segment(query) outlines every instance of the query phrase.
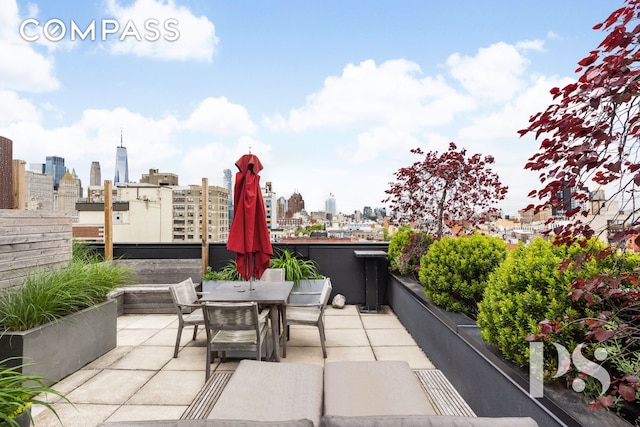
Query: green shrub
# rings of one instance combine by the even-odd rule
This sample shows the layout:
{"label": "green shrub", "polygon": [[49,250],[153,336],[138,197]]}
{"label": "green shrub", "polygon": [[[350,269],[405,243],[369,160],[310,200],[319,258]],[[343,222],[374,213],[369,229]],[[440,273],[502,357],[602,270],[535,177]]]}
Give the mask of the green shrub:
{"label": "green shrub", "polygon": [[482,298],[488,275],[502,263],[506,257],[507,247],[504,241],[496,237],[476,234],[457,238],[447,237],[432,244],[421,260],[419,275],[420,281],[424,287],[427,298],[450,311],[460,312],[475,318],[478,311],[477,304]]}
{"label": "green shrub", "polygon": [[40,269],[29,274],[21,286],[13,288],[4,289],[0,291],[0,330],[23,331],[43,324],[107,300],[108,293],[117,287],[135,282],[135,277],[129,269],[113,262],[101,262],[98,257],[75,256],[68,266],[49,270]]}
{"label": "green shrub", "polygon": [[398,265],[397,261],[399,256],[400,256],[405,245],[409,240],[410,236],[414,233],[408,226],[400,226],[396,232],[393,235],[388,246],[387,255],[389,262],[391,271],[398,271]]}
{"label": "green shrub", "polygon": [[428,251],[430,246],[435,239],[433,235],[420,231],[411,230],[408,226],[401,226],[393,236],[389,244],[387,257],[390,263],[390,270],[399,272],[402,275],[408,275],[417,279],[420,267],[420,261],[423,255]]}
{"label": "green shrub", "polygon": [[[595,238],[588,241],[574,244],[570,247],[554,245],[538,237],[527,246],[520,244],[495,271],[489,278],[482,302],[479,305],[478,323],[483,339],[496,345],[506,358],[524,366],[529,363],[529,344],[527,336],[541,332],[538,323],[546,319],[555,320],[567,317],[571,319],[592,316],[593,310],[587,308],[584,301],[572,301],[569,296],[570,286],[576,279],[593,277],[605,270],[620,267],[619,258],[612,256],[595,261],[592,260],[580,265],[578,272],[572,268],[573,260],[580,259],[590,248],[601,247],[605,245]],[[554,338],[561,344],[572,349],[584,338],[584,328],[575,322],[572,327],[566,329]],[[623,268],[629,268],[635,263],[627,260]],[[559,267],[562,262],[566,264],[567,269]]]}

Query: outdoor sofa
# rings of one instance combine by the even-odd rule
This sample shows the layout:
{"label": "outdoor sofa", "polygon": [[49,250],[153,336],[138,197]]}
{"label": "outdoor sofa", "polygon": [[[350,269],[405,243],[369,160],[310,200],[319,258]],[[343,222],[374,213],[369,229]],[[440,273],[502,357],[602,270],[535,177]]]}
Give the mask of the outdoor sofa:
{"label": "outdoor sofa", "polygon": [[270,426],[293,427],[408,427],[421,426],[444,427],[538,427],[537,423],[530,417],[459,417],[438,415],[414,375],[406,361],[326,362],[324,370],[320,365],[297,363],[278,363],[250,360],[242,360],[206,419],[190,420],[103,422],[100,427],[152,426],[165,427],[233,427]]}

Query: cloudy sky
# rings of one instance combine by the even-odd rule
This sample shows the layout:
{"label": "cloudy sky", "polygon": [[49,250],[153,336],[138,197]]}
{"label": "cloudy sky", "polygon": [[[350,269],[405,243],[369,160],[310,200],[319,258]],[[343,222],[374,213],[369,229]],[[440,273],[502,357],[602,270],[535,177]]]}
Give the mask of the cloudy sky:
{"label": "cloudy sky", "polygon": [[211,185],[222,185],[223,169],[233,169],[237,158],[251,150],[263,162],[262,183],[270,181],[277,196],[289,197],[295,190],[303,196],[308,211],[324,210],[324,200],[333,193],[339,212],[351,213],[366,206],[379,207],[395,171],[420,159],[408,151],[419,146],[425,151],[445,151],[450,140],[472,153],[492,154],[497,161],[493,168],[510,188],[508,199],[499,205],[510,215],[532,202],[525,195],[541,185],[522,167],[539,146],[534,140],[517,136],[530,117],[551,103],[549,90],[575,79],[576,63],[597,47],[605,35],[591,28],[623,4],[623,0],[458,0],[336,1],[158,0],[28,1],[0,0],[0,135],[13,139],[14,158],[42,164],[46,156],[57,155],[88,185],[91,161],[100,161],[103,180],[113,179],[116,149],[122,135],[129,157],[129,179],[136,181],[151,168],[179,174],[180,184],[200,184],[205,176]]}

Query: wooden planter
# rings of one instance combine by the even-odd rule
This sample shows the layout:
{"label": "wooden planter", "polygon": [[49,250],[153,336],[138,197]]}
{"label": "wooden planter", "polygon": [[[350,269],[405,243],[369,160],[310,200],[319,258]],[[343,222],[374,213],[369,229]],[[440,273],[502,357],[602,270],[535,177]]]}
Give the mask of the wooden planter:
{"label": "wooden planter", "polygon": [[529,393],[528,375],[524,370],[505,360],[498,352],[481,339],[475,321],[461,314],[448,312],[426,299],[422,285],[409,278],[401,277],[391,274],[388,281],[388,290],[389,303],[402,323],[438,369],[442,371],[456,389],[478,416],[529,416],[535,419],[540,427],[573,426],[611,426],[630,427],[629,423],[613,414],[603,410],[591,413],[582,394],[556,387],[545,387],[543,398],[532,398]]}
{"label": "wooden planter", "polygon": [[23,363],[34,363],[22,369],[24,373],[39,375],[46,379],[45,384],[50,385],[71,374],[116,347],[117,343],[117,303],[114,299],[102,303],[30,330],[19,332],[6,332],[0,336],[0,360],[11,357],[18,357],[23,358],[15,361],[15,365]]}

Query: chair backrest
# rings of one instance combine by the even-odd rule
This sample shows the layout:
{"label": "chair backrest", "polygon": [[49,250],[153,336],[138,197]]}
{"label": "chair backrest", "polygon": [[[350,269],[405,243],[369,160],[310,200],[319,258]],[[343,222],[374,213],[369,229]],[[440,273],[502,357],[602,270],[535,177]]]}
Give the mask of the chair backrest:
{"label": "chair backrest", "polygon": [[267,268],[259,280],[267,282],[281,282],[285,281],[285,268]]}
{"label": "chair backrest", "polygon": [[203,306],[205,321],[209,330],[259,330],[258,313],[258,304],[255,302],[240,302],[234,303],[212,302],[206,302]]}
{"label": "chair backrest", "polygon": [[324,282],[320,297],[320,302],[322,310],[327,306],[332,290],[332,285],[330,279],[331,278],[325,277]]}
{"label": "chair backrest", "polygon": [[178,307],[193,303],[198,301],[198,297],[193,283],[191,278],[190,278],[169,287],[172,298],[174,302]]}

